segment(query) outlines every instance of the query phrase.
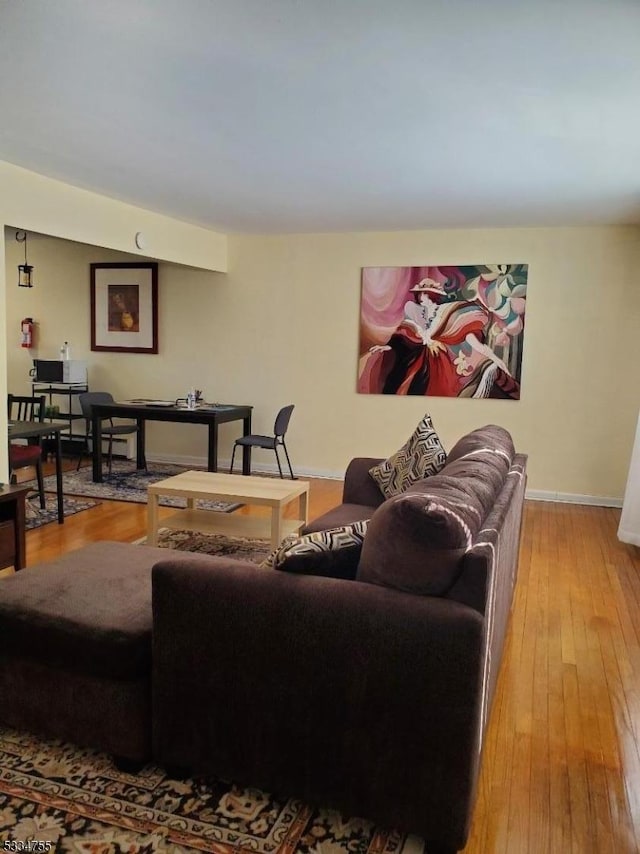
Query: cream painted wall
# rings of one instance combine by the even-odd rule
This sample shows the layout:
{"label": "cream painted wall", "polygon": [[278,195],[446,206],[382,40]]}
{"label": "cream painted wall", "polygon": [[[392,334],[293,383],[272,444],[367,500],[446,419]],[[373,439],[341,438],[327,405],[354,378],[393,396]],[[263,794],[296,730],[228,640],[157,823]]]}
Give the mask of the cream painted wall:
{"label": "cream painted wall", "polygon": [[[15,241],[15,229],[5,228],[7,299],[6,345],[8,388],[15,393],[31,393],[29,373],[33,358],[57,359],[62,342],[69,341],[73,358],[88,360],[90,387],[95,390],[110,390],[118,400],[139,396],[169,398],[184,397],[191,384],[204,389],[211,386],[210,366],[206,356],[211,340],[210,319],[215,313],[215,291],[225,275],[159,262],[159,355],[94,352],[90,351],[90,307],[89,264],[95,262],[141,260],[130,255],[51,237],[30,233],[28,248],[29,261],[34,267],[34,288],[17,288],[17,265],[23,261],[23,246]],[[207,429],[199,425],[169,426],[149,423],[147,433],[149,455],[191,457],[197,462],[206,457]],[[29,315],[36,321],[36,348],[29,351],[20,347],[20,320]],[[229,436],[238,435],[237,424]]]}
{"label": "cream painted wall", "polygon": [[[134,254],[123,257],[148,257],[201,269],[200,274],[210,287],[215,278],[201,270],[225,271],[227,264],[227,239],[224,235],[182,222],[50,179],[5,162],[0,162],[0,224],[48,235],[53,235],[93,246],[92,253],[99,247],[105,247],[105,258],[109,249]],[[5,310],[5,318],[9,324],[15,292],[6,290],[4,276],[5,268],[3,246],[0,238],[0,304]],[[5,355],[7,351],[4,340],[4,327],[0,343],[0,393],[6,394]],[[8,473],[6,443],[0,443],[0,480],[6,480]],[[78,290],[78,301],[74,298],[67,312],[74,316],[78,313],[83,299],[88,297],[86,291]],[[145,255],[134,246],[136,232],[142,232],[146,239]],[[0,435],[7,435],[6,410],[0,407]],[[33,262],[31,251],[34,241],[29,237],[29,261]],[[85,276],[71,279],[75,288]],[[11,305],[6,305],[5,297],[10,295]],[[59,310],[59,303],[55,303],[54,313]]]}
{"label": "cream painted wall", "polygon": [[[368,234],[231,237],[228,279],[216,290],[211,345],[218,361],[223,359],[227,366],[219,378],[219,396],[252,402],[255,407],[254,427],[269,431],[275,410],[284,403],[295,402],[289,445],[295,465],[308,471],[339,474],[354,454],[387,455],[403,443],[425,411],[429,411],[447,449],[464,431],[493,421],[511,430],[518,449],[529,454],[529,489],[549,497],[574,495],[619,500],[623,494],[639,402],[635,351],[640,318],[640,290],[635,283],[640,260],[640,229],[625,228],[473,230]],[[470,263],[526,262],[530,265],[521,402],[357,395],[355,391],[361,266]]]}
{"label": "cream painted wall", "polygon": [[[103,247],[210,270],[225,271],[227,263],[227,242],[226,235],[198,227],[53,180],[5,162],[0,161],[0,222],[6,225]],[[147,246],[142,252],[135,247],[136,232],[143,232]]]}
{"label": "cream painted wall", "polygon": [[[254,404],[254,429],[270,433],[277,408],[287,402],[296,404],[288,443],[294,464],[301,472],[341,476],[351,455],[386,455],[401,445],[425,411],[430,411],[447,448],[467,429],[495,421],[512,431],[518,448],[529,454],[529,490],[550,497],[584,496],[619,502],[623,494],[639,403],[633,351],[640,317],[640,293],[634,282],[640,259],[640,229],[620,228],[480,230],[327,235],[235,236],[229,238],[229,273],[224,275],[167,263],[160,263],[160,352],[158,356],[89,353],[89,262],[140,257],[50,238],[29,239],[29,259],[35,265],[36,287],[30,292],[13,286],[21,248],[7,232],[7,342],[10,388],[27,381],[28,359],[18,346],[19,319],[31,314],[41,323],[41,357],[53,356],[65,338],[71,341],[75,358],[89,358],[91,387],[111,389],[116,397],[183,395],[191,384],[203,389],[208,399]],[[484,262],[528,262],[530,270],[521,402],[367,396],[355,394],[361,266],[478,263]],[[207,448],[204,428],[149,425],[149,456],[172,458],[194,463],[203,461]],[[239,425],[222,425],[220,458],[228,459]],[[256,465],[273,465],[271,454],[256,452]]]}
{"label": "cream painted wall", "polygon": [[[4,440],[0,442],[0,482],[6,482],[8,479],[8,453],[6,445],[7,427],[7,416],[6,407],[0,406],[0,436],[5,436]],[[6,324],[0,324],[0,400],[6,400],[7,388],[7,380],[6,371],[2,367],[5,357],[7,347],[6,334]],[[0,263],[0,306],[5,306],[5,286],[4,265]],[[4,258],[4,231],[0,227],[0,261]]]}

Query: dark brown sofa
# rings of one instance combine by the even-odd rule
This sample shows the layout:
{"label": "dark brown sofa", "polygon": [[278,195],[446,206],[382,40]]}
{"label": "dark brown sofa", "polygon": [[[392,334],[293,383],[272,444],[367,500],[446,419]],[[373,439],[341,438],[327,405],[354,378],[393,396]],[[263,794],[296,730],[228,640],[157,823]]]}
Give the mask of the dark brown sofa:
{"label": "dark brown sofa", "polygon": [[401,495],[377,503],[376,486],[367,482],[370,461],[350,465],[341,513],[374,507],[360,556],[356,549],[350,580],[291,572],[267,570],[246,562],[117,543],[98,543],[0,581],[0,687],[8,701],[0,704],[1,722],[106,750],[129,762],[152,758],[174,770],[209,773],[286,796],[293,796],[422,836],[429,841],[428,853],[459,850],[468,836],[484,735],[499,667],[517,569],[526,457],[515,454],[509,435],[493,425],[464,436],[451,451],[443,472],[415,484]]}
{"label": "dark brown sofa", "polygon": [[[101,541],[0,580],[0,696],[0,721],[4,724],[107,751],[123,766],[148,761],[151,756],[151,569],[166,553],[164,549]],[[207,562],[208,556],[194,555],[195,562]]]}
{"label": "dark brown sofa", "polygon": [[351,524],[370,518],[375,510],[386,499],[369,473],[371,468],[381,462],[381,458],[357,457],[350,461],[345,472],[342,500],[341,504],[308,523],[302,530],[303,534]]}
{"label": "dark brown sofa", "polygon": [[[443,472],[412,486],[404,495],[381,502],[373,512],[353,581],[270,571],[246,564],[217,560],[205,568],[186,555],[172,554],[153,568],[153,746],[155,758],[170,767],[217,775],[283,795],[291,795],[423,836],[429,843],[428,851],[456,851],[464,846],[470,825],[483,739],[497,676],[516,575],[527,458],[516,454],[506,432],[491,426],[468,435],[456,445]],[[354,489],[349,475],[342,512],[358,512],[364,492]],[[354,479],[363,481],[363,464],[353,463]]]}

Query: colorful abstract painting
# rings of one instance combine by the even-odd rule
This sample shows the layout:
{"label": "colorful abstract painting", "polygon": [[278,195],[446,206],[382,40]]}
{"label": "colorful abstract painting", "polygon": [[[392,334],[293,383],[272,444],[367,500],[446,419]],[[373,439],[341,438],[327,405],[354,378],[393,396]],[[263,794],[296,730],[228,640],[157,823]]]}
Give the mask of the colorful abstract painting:
{"label": "colorful abstract painting", "polygon": [[519,400],[520,394],[528,268],[527,264],[493,264],[470,266],[369,267],[362,269],[358,392],[366,394],[422,395]]}

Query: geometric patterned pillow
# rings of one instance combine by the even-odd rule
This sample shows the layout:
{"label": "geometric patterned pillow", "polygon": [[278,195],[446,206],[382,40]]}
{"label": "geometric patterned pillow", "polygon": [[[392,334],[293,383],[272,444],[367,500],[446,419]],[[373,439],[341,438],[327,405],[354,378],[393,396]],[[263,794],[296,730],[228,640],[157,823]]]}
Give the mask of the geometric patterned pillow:
{"label": "geometric patterned pillow", "polygon": [[371,469],[369,473],[376,482],[387,499],[401,493],[409,486],[416,481],[439,472],[445,466],[446,454],[434,429],[430,416],[426,414],[404,446],[389,458]]}
{"label": "geometric patterned pillow", "polygon": [[260,564],[260,568],[276,569],[282,565],[288,558],[339,550],[362,545],[368,524],[368,519],[348,525],[308,534],[302,536],[290,535]]}

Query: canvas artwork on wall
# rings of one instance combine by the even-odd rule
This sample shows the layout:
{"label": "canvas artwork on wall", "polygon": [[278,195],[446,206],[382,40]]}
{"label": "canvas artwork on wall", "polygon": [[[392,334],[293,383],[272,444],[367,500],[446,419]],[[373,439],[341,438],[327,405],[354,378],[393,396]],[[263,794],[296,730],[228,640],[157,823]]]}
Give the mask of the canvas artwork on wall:
{"label": "canvas artwork on wall", "polygon": [[362,269],[358,392],[366,394],[425,395],[453,397],[519,399],[520,394],[528,268],[526,264],[488,264],[472,266],[370,267]]}

